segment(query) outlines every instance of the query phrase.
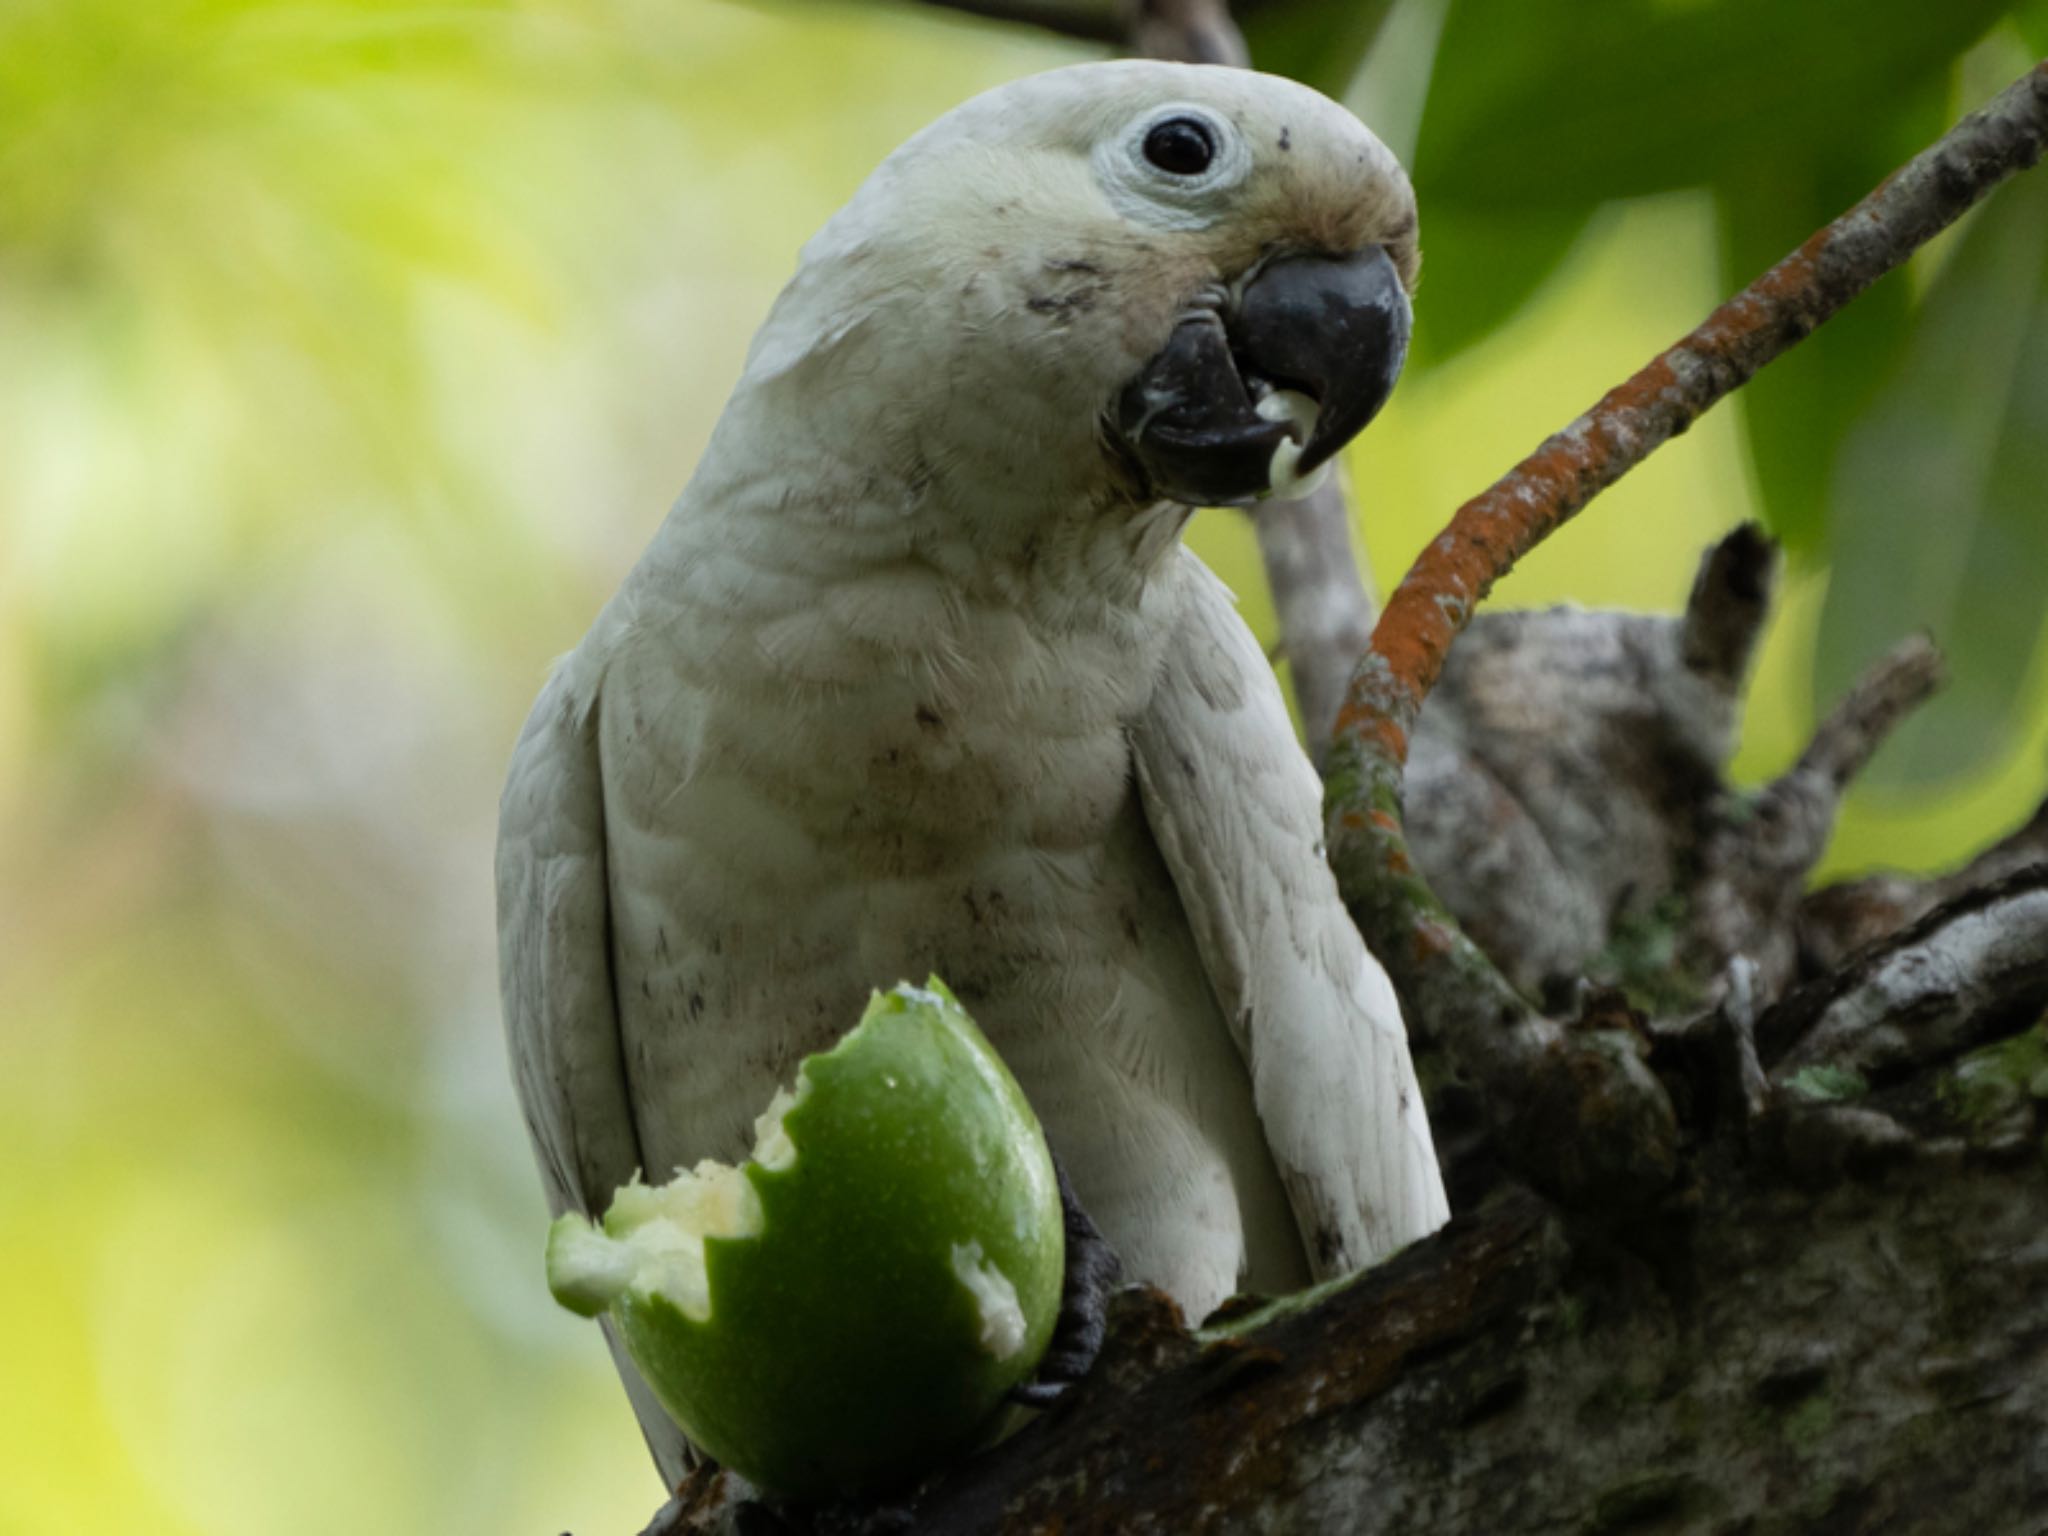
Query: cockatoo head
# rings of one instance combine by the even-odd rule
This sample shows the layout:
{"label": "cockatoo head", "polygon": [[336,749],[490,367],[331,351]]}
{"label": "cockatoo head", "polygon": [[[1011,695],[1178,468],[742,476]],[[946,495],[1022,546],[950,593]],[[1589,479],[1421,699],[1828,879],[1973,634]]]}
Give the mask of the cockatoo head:
{"label": "cockatoo head", "polygon": [[1393,154],[1346,109],[1299,83],[1243,70],[1134,61],[1071,66],[1004,85],[955,109],[895,152],[813,241],[749,358],[748,385],[760,391],[799,387],[814,409],[829,395],[849,452],[879,450],[916,490],[941,482],[1012,509],[1021,499],[1246,503],[1328,459],[1373,417],[1390,392],[1405,354],[1417,253],[1414,194]]}

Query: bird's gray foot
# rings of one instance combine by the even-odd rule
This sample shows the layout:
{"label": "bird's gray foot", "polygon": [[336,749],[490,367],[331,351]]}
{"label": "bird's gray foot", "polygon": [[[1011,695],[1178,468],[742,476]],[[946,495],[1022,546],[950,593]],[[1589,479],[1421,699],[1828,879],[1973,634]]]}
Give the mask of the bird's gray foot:
{"label": "bird's gray foot", "polygon": [[1058,1179],[1064,1217],[1065,1271],[1061,1306],[1053,1337],[1033,1379],[1011,1389],[1012,1401],[1034,1408],[1050,1407],[1087,1376],[1100,1353],[1106,1332],[1108,1304],[1122,1278],[1122,1262],[1081,1205],[1057,1156],[1053,1160]]}

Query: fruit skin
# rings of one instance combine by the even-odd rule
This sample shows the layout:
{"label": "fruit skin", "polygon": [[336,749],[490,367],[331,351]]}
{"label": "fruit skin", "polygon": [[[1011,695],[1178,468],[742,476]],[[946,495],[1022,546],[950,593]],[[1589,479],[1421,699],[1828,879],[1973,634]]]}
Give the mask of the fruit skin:
{"label": "fruit skin", "polygon": [[[1061,1203],[1044,1136],[1018,1085],[960,1005],[934,977],[926,990],[902,986],[874,997],[856,1030],[802,1068],[812,1086],[782,1122],[798,1151],[794,1165],[781,1171],[745,1164],[766,1216],[758,1238],[706,1240],[712,1316],[698,1324],[659,1294],[629,1288],[611,1306],[627,1348],[657,1395],[698,1447],[768,1491],[807,1499],[884,1489],[974,1445],[1010,1387],[1028,1377],[1049,1342],[1060,1301],[1064,1263]],[[1026,1325],[1023,1347],[1000,1361],[981,1346],[982,1315],[952,1266],[953,1245],[973,1241],[1014,1286]]]}

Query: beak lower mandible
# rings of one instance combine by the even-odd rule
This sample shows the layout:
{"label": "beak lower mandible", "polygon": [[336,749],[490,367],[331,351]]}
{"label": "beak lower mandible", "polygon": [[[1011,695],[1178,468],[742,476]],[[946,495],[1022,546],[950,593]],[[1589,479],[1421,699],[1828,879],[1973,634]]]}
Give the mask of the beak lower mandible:
{"label": "beak lower mandible", "polygon": [[1411,306],[1394,265],[1382,247],[1372,246],[1345,258],[1288,254],[1265,263],[1242,289],[1230,329],[1233,343],[1248,372],[1317,400],[1321,412],[1298,460],[1297,474],[1308,475],[1350,441],[1383,407],[1402,369],[1411,331]]}

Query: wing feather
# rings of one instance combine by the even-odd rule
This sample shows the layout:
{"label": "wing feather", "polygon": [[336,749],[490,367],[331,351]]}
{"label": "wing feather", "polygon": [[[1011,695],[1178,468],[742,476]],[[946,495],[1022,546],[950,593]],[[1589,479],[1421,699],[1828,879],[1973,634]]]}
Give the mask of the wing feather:
{"label": "wing feather", "polygon": [[[537,701],[518,742],[501,803],[497,874],[501,998],[514,1081],[553,1216],[570,1209],[601,1216],[614,1190],[641,1169],[642,1157],[627,1080],[614,993],[603,776],[597,733],[598,687],[574,655],[557,668]],[[687,1471],[692,1457],[685,1439],[632,1366],[607,1323],[606,1337],[654,1458],[671,1490]]]}
{"label": "wing feather", "polygon": [[1363,1267],[1442,1225],[1449,1212],[1397,1001],[1383,968],[1368,952],[1342,903],[1324,856],[1320,782],[1297,744],[1274,674],[1224,586],[1184,550],[1178,627],[1151,705],[1133,733],[1138,781],[1148,820],[1182,897],[1216,998],[1246,1061],[1262,1126],[1289,1195],[1313,1271],[1321,1278]]}

